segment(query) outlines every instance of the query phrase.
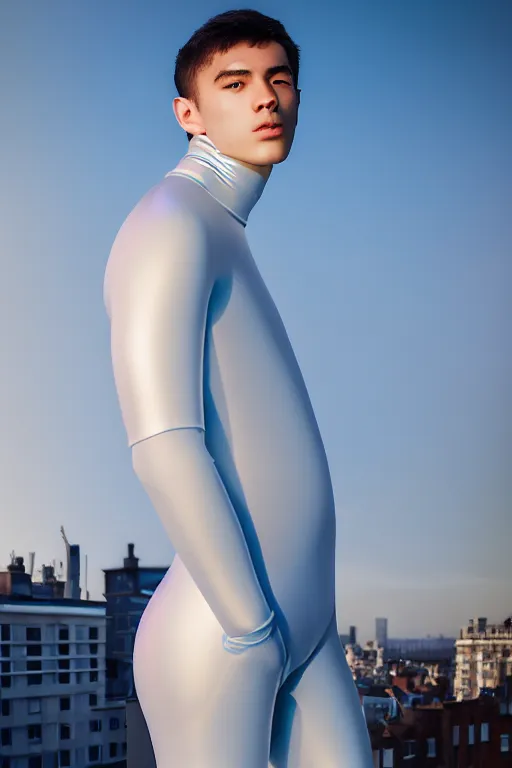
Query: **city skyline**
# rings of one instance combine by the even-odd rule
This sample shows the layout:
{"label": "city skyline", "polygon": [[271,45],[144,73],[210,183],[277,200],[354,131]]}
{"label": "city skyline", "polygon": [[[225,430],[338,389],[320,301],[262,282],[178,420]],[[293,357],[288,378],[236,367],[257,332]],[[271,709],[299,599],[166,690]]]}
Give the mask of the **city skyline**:
{"label": "city skyline", "polygon": [[[384,617],[380,615],[368,616],[361,613],[364,619],[361,625],[354,624],[350,616],[345,617],[342,612],[338,612],[338,630],[341,635],[347,634],[351,624],[356,630],[358,643],[374,642],[376,634],[376,623],[380,618],[386,618],[389,642],[398,639],[458,638],[460,631],[467,627],[468,622],[485,616],[489,624],[499,624],[512,614],[512,610],[502,615],[494,616],[481,611],[469,614],[460,624],[451,631],[441,631],[435,628],[420,635],[415,635],[393,632],[393,625],[388,616]],[[65,559],[54,557],[40,563],[42,565],[56,565],[55,575],[60,578],[66,579]],[[82,591],[80,599],[85,599],[86,590],[85,571],[86,554],[82,552],[80,557],[81,565],[80,586]],[[34,561],[33,581],[39,582],[42,577],[42,567],[38,567],[37,552]],[[14,548],[10,551],[17,557],[23,557],[26,571],[29,571],[29,559],[30,553],[21,553]],[[144,568],[166,567],[166,563],[160,562],[156,563],[139,561],[139,567]],[[121,555],[118,562],[108,566],[109,569],[123,568],[123,561],[127,554],[127,547]],[[104,600],[102,591],[89,596],[90,600]],[[6,568],[10,561],[5,563],[0,560],[0,572]],[[137,548],[135,544],[134,555],[138,557]],[[88,579],[88,586],[90,586],[90,579]],[[94,579],[94,584],[98,580]]]}
{"label": "city skyline", "polygon": [[[475,614],[499,621],[509,613],[512,474],[512,368],[509,348],[512,221],[511,101],[510,96],[512,5],[498,0],[487,3],[347,3],[338,9],[325,0],[300,14],[289,0],[277,11],[262,1],[252,7],[280,19],[301,48],[301,104],[296,139],[288,161],[275,168],[246,228],[252,252],[286,325],[309,391],[328,455],[337,506],[337,605],[340,632],[353,623],[364,636],[373,630],[373,616],[388,616],[390,636],[450,635]],[[131,540],[142,564],[170,564],[174,550],[133,470],[112,377],[108,323],[102,297],[103,272],[114,237],[131,207],[179,161],[188,144],[172,113],[174,56],[194,30],[223,7],[201,0],[177,13],[164,2],[70,4],[55,0],[50,7],[0,4],[0,48],[2,123],[0,198],[2,385],[0,564],[7,565],[12,548],[23,557],[36,550],[36,565],[65,557],[59,527],[88,555],[90,597],[101,597],[102,569],[119,565]]]}

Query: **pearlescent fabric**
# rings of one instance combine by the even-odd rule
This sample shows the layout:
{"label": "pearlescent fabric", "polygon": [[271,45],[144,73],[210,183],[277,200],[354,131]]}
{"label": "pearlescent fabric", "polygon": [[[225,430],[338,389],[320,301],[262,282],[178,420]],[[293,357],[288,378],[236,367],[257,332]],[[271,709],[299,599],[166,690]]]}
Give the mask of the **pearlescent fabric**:
{"label": "pearlescent fabric", "polygon": [[[189,768],[266,768],[272,750],[272,766],[371,768],[371,755],[361,707],[336,633],[334,584],[335,516],[333,493],[326,455],[307,389],[281,318],[252,256],[245,233],[246,222],[266,183],[261,175],[219,152],[206,135],[192,138],[187,154],[165,178],[145,195],[128,216],[114,242],[105,274],[104,299],[111,324],[113,372],[135,469],[177,551],[173,565],[152,598],[138,628],[134,659],[135,681],[160,768],[180,765]],[[222,645],[223,634],[238,638],[264,623],[274,610],[277,628],[267,641],[239,655],[229,654]],[[325,722],[318,719],[324,705],[332,709]],[[312,714],[293,718],[298,705]]]}

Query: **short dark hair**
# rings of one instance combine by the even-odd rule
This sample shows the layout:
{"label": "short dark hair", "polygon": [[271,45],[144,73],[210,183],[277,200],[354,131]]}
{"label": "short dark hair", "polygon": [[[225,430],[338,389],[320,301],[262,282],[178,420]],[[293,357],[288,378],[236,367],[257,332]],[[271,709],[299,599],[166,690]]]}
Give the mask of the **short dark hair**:
{"label": "short dark hair", "polygon": [[[191,100],[198,106],[198,94],[196,84],[197,73],[209,65],[217,53],[224,53],[240,43],[245,42],[251,45],[270,42],[276,42],[284,47],[293,76],[294,86],[298,91],[300,48],[290,37],[280,22],[257,11],[249,9],[227,11],[211,18],[199,28],[179,51],[176,58],[174,80],[179,96]],[[192,139],[192,134],[187,133],[188,140]]]}

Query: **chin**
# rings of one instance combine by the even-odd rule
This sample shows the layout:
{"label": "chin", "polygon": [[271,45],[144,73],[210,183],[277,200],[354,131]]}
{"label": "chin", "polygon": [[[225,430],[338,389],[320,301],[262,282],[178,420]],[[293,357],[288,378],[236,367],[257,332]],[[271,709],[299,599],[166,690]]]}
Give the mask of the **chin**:
{"label": "chin", "polygon": [[225,147],[223,143],[216,144],[213,142],[221,152],[234,159],[251,166],[260,167],[267,167],[281,163],[288,157],[293,139],[286,137],[276,139],[251,141],[249,145],[246,141],[238,146],[233,142]]}
{"label": "chin", "polygon": [[258,147],[247,157],[246,162],[256,165],[261,166],[275,165],[283,162],[288,157],[291,147],[289,143],[285,141],[274,140],[262,141],[260,146]]}

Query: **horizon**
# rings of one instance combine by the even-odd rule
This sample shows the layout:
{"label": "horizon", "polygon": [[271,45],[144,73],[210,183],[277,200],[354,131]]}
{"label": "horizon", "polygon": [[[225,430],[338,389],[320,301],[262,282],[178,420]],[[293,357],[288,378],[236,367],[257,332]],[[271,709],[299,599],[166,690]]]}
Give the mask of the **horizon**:
{"label": "horizon", "polygon": [[[506,616],[510,609],[512,514],[512,362],[510,354],[512,259],[512,102],[510,95],[512,4],[497,0],[482,4],[458,0],[443,4],[351,0],[336,9],[326,0],[299,14],[290,0],[279,8],[279,19],[301,49],[299,123],[289,159],[275,168],[246,228],[252,253],[282,317],[303,374],[325,446],[333,483],[337,517],[337,604],[339,628],[354,624],[365,635],[373,632],[373,616],[387,616],[395,636],[450,635],[472,615]],[[174,548],[133,470],[112,376],[109,330],[102,292],[104,269],[115,235],[132,208],[185,155],[188,143],[172,112],[174,55],[195,30],[223,7],[201,0],[177,12],[162,0],[150,0],[143,5],[55,0],[50,6],[0,3],[2,136],[0,144],[0,256],[3,268],[0,308],[3,359],[0,504],[3,510],[0,562],[15,552],[36,551],[38,564],[61,553],[60,524],[88,557],[90,596],[102,593],[102,569],[122,562],[128,541],[134,542],[142,564],[171,562]],[[270,2],[258,2],[255,8],[273,16]]]}
{"label": "horizon", "polygon": [[[461,630],[467,626],[470,620],[477,620],[485,614],[480,613],[469,616],[467,620],[453,631],[446,633],[433,630],[423,635],[393,635],[389,633],[391,623],[388,616],[375,615],[375,617],[366,619],[364,626],[369,627],[371,623],[375,624],[377,618],[387,618],[388,642],[399,640],[457,639]],[[41,561],[41,567],[36,567],[37,561],[34,557],[34,574],[38,574],[39,578],[32,577],[33,583],[42,583],[42,565],[48,565],[61,564],[63,572],[59,573],[60,569],[54,571],[58,579],[66,580],[65,567],[65,561],[54,557],[45,562]],[[80,551],[80,580],[81,600],[85,600],[86,588],[83,564],[87,554]],[[352,624],[349,616],[346,625],[341,623],[338,616],[338,634],[347,635],[351,626],[355,626],[358,639],[363,632],[359,626]],[[487,621],[487,625],[500,625],[512,615],[512,611],[501,617],[490,616],[484,615]],[[367,630],[362,642],[359,638],[356,643],[365,642],[370,642],[375,639],[375,625],[372,632]],[[139,568],[164,568],[171,567],[161,563],[139,564]],[[28,565],[30,553],[20,555],[14,548],[15,557],[23,557],[26,572],[30,571]],[[103,593],[95,598],[90,596],[88,601],[103,603],[107,603]],[[123,569],[122,562],[127,553],[120,558],[120,563],[104,570]],[[0,572],[7,569],[7,563],[0,562]],[[135,558],[137,556],[135,542],[134,551]]]}

